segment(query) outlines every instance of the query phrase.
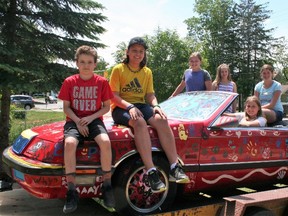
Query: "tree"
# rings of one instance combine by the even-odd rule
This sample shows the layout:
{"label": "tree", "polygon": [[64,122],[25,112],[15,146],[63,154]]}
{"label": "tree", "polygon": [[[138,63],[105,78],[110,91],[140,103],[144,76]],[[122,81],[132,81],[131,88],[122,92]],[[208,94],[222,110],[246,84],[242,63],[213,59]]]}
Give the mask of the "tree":
{"label": "tree", "polygon": [[208,59],[208,64],[206,69],[212,74],[216,74],[216,69],[218,65],[223,63],[232,64],[233,62],[233,47],[235,47],[234,35],[231,31],[233,24],[231,20],[232,0],[196,0],[195,3],[194,10],[198,15],[183,21],[187,24],[188,32],[188,36],[198,42],[202,47],[202,55]]}
{"label": "tree", "polygon": [[38,89],[60,87],[63,79],[76,71],[71,69],[64,64],[73,60],[76,47],[84,44],[92,46],[96,48],[106,46],[96,41],[99,41],[98,35],[103,33],[105,30],[100,24],[107,19],[99,11],[103,9],[102,5],[92,0],[81,1],[79,0],[48,0],[44,1],[40,0],[2,0],[0,4],[0,27],[1,31],[0,36],[0,85],[2,96],[1,100],[0,133],[0,155],[8,144],[10,99],[11,91],[18,91]]}
{"label": "tree", "polygon": [[105,61],[103,57],[98,57],[97,65],[96,69],[99,70],[106,70],[106,69],[109,64],[109,63]]}
{"label": "tree", "polygon": [[117,49],[115,53],[112,54],[116,63],[120,63],[121,62],[125,59],[126,55],[126,50],[128,45],[124,42],[122,42],[117,45]]}
{"label": "tree", "polygon": [[274,60],[273,61],[271,49],[275,41],[275,40],[271,35],[273,29],[266,29],[264,24],[266,20],[270,18],[269,14],[271,11],[265,9],[267,4],[262,4],[258,5],[252,0],[241,0],[239,4],[235,4],[233,10],[232,18],[234,25],[234,30],[236,35],[236,39],[239,44],[239,49],[237,53],[238,59],[237,67],[238,75],[238,81],[239,91],[242,92],[245,98],[253,93],[255,84],[259,81],[259,72],[260,68],[264,63],[268,63],[273,64]]}
{"label": "tree", "polygon": [[189,40],[181,39],[175,30],[168,30],[162,31],[159,27],[156,31],[155,36],[147,37],[147,42],[149,47],[148,52],[148,66],[152,69],[153,73],[154,85],[155,92],[159,101],[163,101],[169,97],[175,89],[181,80],[185,69],[189,68],[188,60],[191,53],[193,44]]}
{"label": "tree", "polygon": [[275,46],[273,52],[274,57],[275,55],[276,67],[278,71],[284,78],[282,81],[282,83],[287,83],[288,79],[288,41],[284,38],[279,38],[278,45],[279,43],[279,46]]}
{"label": "tree", "polygon": [[268,63],[272,64],[274,62],[271,51],[276,44],[274,39],[271,35],[272,29],[265,29],[264,23],[269,17],[270,11],[265,9],[267,4],[258,5],[252,0],[240,0],[239,5],[230,0],[196,0],[194,9],[197,15],[184,21],[188,27],[188,36],[195,39],[201,43],[204,57],[208,59],[208,69],[212,75],[215,74],[216,68],[220,63],[226,63],[230,65],[233,79],[237,82],[238,87],[238,91],[245,98],[249,95],[253,94],[254,85],[258,82],[259,69],[263,63]]}

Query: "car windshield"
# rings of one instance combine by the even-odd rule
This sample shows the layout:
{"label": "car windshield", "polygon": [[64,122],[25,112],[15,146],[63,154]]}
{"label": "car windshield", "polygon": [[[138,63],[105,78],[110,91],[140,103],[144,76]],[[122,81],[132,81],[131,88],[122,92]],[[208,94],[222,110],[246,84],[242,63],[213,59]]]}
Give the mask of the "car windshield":
{"label": "car windshield", "polygon": [[196,91],[192,92],[184,93],[165,101],[160,104],[161,107],[169,118],[170,119],[175,119],[189,121],[196,121],[208,119],[224,102],[231,94],[226,92],[206,91],[201,92]]}

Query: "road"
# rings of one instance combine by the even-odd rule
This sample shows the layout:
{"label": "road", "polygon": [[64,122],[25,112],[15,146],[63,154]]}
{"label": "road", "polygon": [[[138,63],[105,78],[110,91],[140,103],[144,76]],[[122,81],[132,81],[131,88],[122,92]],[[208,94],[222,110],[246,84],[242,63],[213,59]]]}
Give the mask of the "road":
{"label": "road", "polygon": [[[33,196],[16,184],[14,184],[14,189],[11,191],[0,192],[0,216],[56,216],[67,215],[62,212],[64,200],[56,199],[40,199]],[[83,216],[81,215],[90,216],[94,215],[101,216],[120,216],[115,212],[110,212],[99,204],[93,199],[80,199],[77,210],[69,215],[74,216]],[[208,197],[196,195],[191,201],[191,197],[178,197],[175,201],[173,205],[170,210],[183,209],[199,205],[201,202],[201,205],[210,204],[211,200],[206,198]],[[204,216],[200,214],[195,214],[198,216]],[[204,215],[207,216],[212,216],[210,215]]]}
{"label": "road", "polygon": [[40,98],[38,99],[34,99],[35,101],[35,108],[33,109],[40,110],[48,110],[63,111],[63,103],[62,101],[58,99],[58,102],[56,103],[51,104],[49,103],[46,104],[44,99]]}
{"label": "road", "polygon": [[[64,203],[64,200],[54,199],[41,199],[34,197],[24,190],[18,187],[10,191],[0,192],[0,215],[3,216],[44,216],[67,215],[62,212],[63,207]],[[92,199],[80,199],[77,211],[68,215],[78,216],[83,215],[90,216],[91,215],[104,216],[116,216],[118,213],[112,213],[107,210],[100,205]]]}

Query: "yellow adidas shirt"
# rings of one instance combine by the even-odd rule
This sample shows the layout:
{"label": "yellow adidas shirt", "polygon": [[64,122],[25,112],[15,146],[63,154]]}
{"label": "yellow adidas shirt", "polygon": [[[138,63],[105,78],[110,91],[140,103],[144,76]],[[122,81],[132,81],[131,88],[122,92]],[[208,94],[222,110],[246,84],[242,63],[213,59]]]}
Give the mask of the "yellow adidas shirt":
{"label": "yellow adidas shirt", "polygon": [[[110,87],[113,92],[119,92],[119,96],[124,100],[130,103],[145,103],[145,95],[149,93],[154,93],[153,80],[152,71],[148,67],[144,67],[138,72],[132,72],[128,69],[127,64],[121,63],[112,68],[112,73],[110,79]],[[111,106],[113,110],[116,106],[112,103]]]}

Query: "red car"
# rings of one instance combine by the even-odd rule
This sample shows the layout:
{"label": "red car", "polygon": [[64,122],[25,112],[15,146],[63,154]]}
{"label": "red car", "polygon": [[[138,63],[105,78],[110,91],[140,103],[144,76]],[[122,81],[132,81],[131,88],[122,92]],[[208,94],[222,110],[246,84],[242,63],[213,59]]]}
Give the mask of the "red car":
{"label": "red car", "polygon": [[[179,161],[192,182],[181,187],[181,192],[186,194],[210,190],[221,190],[230,186],[248,185],[287,181],[288,159],[288,129],[282,125],[277,125],[273,127],[239,127],[237,119],[221,115],[232,103],[239,96],[235,93],[211,91],[183,93],[160,104],[169,118],[169,122],[175,137],[179,159]],[[153,158],[161,173],[161,177],[168,187],[165,192],[158,194],[153,194],[148,183],[143,164],[135,148],[133,131],[129,128],[119,125],[114,125],[111,117],[105,117],[105,122],[112,144],[114,173],[112,178],[116,200],[116,210],[125,215],[131,214],[142,215],[163,210],[173,202],[177,189],[177,184],[168,182],[169,164],[159,142],[157,133],[152,128],[148,127],[152,142]],[[5,150],[3,156],[4,168],[7,173],[11,177],[26,190],[36,197],[48,199],[65,197],[66,189],[66,179],[64,174],[63,153],[63,121],[37,127],[25,131],[14,141],[13,145]],[[102,183],[99,150],[97,144],[91,141],[86,141],[77,148],[77,173],[78,191],[81,197],[101,197],[101,187]]]}

